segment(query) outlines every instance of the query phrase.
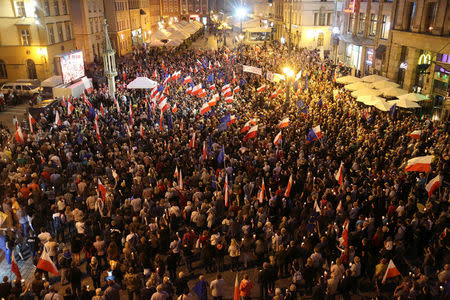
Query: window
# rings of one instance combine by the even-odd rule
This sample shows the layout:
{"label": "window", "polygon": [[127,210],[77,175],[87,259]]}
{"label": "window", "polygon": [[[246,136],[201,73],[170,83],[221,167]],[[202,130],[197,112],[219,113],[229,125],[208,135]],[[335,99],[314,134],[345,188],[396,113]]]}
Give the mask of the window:
{"label": "window", "polygon": [[415,15],[416,3],[417,2],[411,2],[409,3],[409,7],[408,22],[406,23],[408,26],[407,30],[412,30]]}
{"label": "window", "polygon": [[70,24],[66,24],[66,32],[67,40],[71,40],[72,39],[71,36],[71,29]]}
{"label": "window", "polygon": [[58,16],[59,14],[59,4],[57,0],[55,1],[54,2],[54,7],[55,15]]}
{"label": "window", "polygon": [[327,26],[331,26],[332,24],[331,25],[332,21],[332,13],[327,13]]}
{"label": "window", "polygon": [[21,31],[21,35],[22,45],[25,46],[30,46],[30,33],[28,29],[22,29]]}
{"label": "window", "polygon": [[57,25],[58,34],[59,40],[59,42],[63,42],[64,41],[63,30],[62,25]]}
{"label": "window", "polygon": [[435,23],[435,21],[437,10],[437,3],[435,2],[429,2],[427,6],[426,15],[425,26],[424,30],[426,31],[430,31],[431,32]]}
{"label": "window", "polygon": [[64,15],[67,15],[68,14],[67,9],[67,5],[66,0],[62,0],[62,10]]}
{"label": "window", "polygon": [[26,17],[26,13],[24,3],[24,1],[17,1],[15,2],[17,17]]}
{"label": "window", "polygon": [[353,29],[355,22],[355,15],[353,12],[351,15],[350,13],[349,21],[348,32],[351,33],[353,32],[354,28]]}
{"label": "window", "polygon": [[358,34],[364,34],[365,20],[365,13],[360,13],[359,16],[358,30]]}
{"label": "window", "polygon": [[384,39],[388,39],[390,28],[390,16],[384,15],[383,14],[382,24],[382,28],[381,37],[379,38]]}
{"label": "window", "polygon": [[45,1],[44,4],[44,8],[45,16],[49,16],[50,14],[49,2],[47,1]]}
{"label": "window", "polygon": [[8,77],[7,72],[6,65],[4,61],[2,60],[0,60],[0,78],[6,78]]}
{"label": "window", "polygon": [[318,13],[314,13],[314,26],[317,26],[318,24]]}
{"label": "window", "polygon": [[51,26],[50,24],[47,28],[48,35],[49,39],[49,44],[53,44],[55,43],[54,32],[52,24]]}
{"label": "window", "polygon": [[370,36],[375,36],[376,34],[378,18],[377,14],[371,14],[370,30],[369,33]]}
{"label": "window", "polygon": [[[91,19],[90,23],[90,27],[91,33],[94,33],[93,21]],[[119,29],[120,31],[120,27],[119,25]]]}
{"label": "window", "polygon": [[324,34],[325,33],[321,32],[318,34],[318,47],[319,47],[324,45]]}
{"label": "window", "polygon": [[326,14],[324,13],[320,13],[319,16],[319,26],[325,26],[325,20]]}

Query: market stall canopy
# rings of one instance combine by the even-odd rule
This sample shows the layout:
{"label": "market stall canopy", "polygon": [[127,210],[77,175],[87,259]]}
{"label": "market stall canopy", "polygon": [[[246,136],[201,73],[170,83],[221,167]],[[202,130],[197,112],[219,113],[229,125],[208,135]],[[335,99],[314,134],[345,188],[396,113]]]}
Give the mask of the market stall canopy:
{"label": "market stall canopy", "polygon": [[165,45],[165,43],[164,43],[160,40],[155,39],[151,39],[149,45],[150,43],[150,47],[161,47]]}
{"label": "market stall canopy", "polygon": [[165,29],[161,29],[155,32],[156,33],[151,34],[151,39],[157,40],[166,39],[172,34]]}
{"label": "market stall canopy", "polygon": [[389,79],[385,77],[374,74],[373,75],[369,75],[364,77],[362,77],[362,81],[372,83],[382,80],[388,81]]}
{"label": "market stall canopy", "polygon": [[179,39],[170,39],[166,44],[167,47],[177,47],[182,44],[183,41]]}
{"label": "market stall canopy", "polygon": [[361,102],[367,105],[372,105],[378,101],[385,101],[385,99],[384,98],[372,95],[367,95],[369,96],[361,96],[356,99],[356,101]]}
{"label": "market stall canopy", "polygon": [[405,99],[411,101],[418,102],[429,99],[430,98],[422,94],[414,93],[409,93],[407,94],[401,95],[396,98],[401,99]]}
{"label": "market stall canopy", "polygon": [[375,82],[370,85],[373,87],[373,88],[381,90],[381,89],[392,88],[399,87],[399,84],[389,81],[384,80],[380,80],[380,81]]}
{"label": "market stall canopy", "polygon": [[[188,35],[187,35],[179,31],[173,30],[169,36],[168,39],[173,39],[182,40],[182,41],[188,38],[190,36]],[[169,29],[168,30],[169,32]]]}
{"label": "market stall canopy", "polygon": [[392,87],[394,88],[388,88],[380,90],[384,96],[389,97],[397,97],[408,93],[409,92],[403,89]]}
{"label": "market stall canopy", "polygon": [[188,38],[191,34],[183,30],[183,26],[179,23],[174,23],[176,24],[170,24],[166,31],[173,32],[174,29],[175,30],[180,32]]}
{"label": "market stall canopy", "polygon": [[349,76],[344,76],[336,79],[336,82],[342,84],[349,84],[362,81],[361,80],[361,79],[354,76],[348,75]]}
{"label": "market stall canopy", "polygon": [[371,104],[373,106],[382,111],[389,111],[393,104],[391,104],[387,102],[382,98],[380,99],[378,99]]}
{"label": "market stall canopy", "polygon": [[355,82],[357,83],[348,84],[350,85],[345,85],[344,89],[345,88],[347,90],[354,91],[359,90],[365,88],[370,88],[370,85],[367,83],[359,82]]}
{"label": "market stall canopy", "polygon": [[393,105],[395,104],[399,107],[404,108],[420,108],[420,105],[415,102],[408,100],[404,99],[400,99],[398,100],[394,100],[387,102]]}
{"label": "market stall canopy", "polygon": [[351,93],[352,97],[357,98],[361,96],[371,96],[369,95],[377,96],[381,95],[381,92],[378,90],[373,89],[369,88],[362,88],[364,89],[357,90]]}
{"label": "market stall canopy", "polygon": [[151,89],[158,85],[157,82],[153,81],[146,77],[138,77],[135,79],[127,85],[127,89]]}

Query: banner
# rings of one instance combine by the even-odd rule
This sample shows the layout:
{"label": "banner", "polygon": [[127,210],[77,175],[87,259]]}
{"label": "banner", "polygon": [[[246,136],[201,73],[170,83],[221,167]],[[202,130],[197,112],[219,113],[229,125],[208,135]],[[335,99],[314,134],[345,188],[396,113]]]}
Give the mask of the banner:
{"label": "banner", "polygon": [[281,80],[285,80],[285,75],[276,73],[274,73],[273,76],[273,82],[280,82]]}
{"label": "banner", "polygon": [[260,68],[255,67],[251,66],[243,65],[243,72],[247,72],[259,75],[262,75],[262,69]]}

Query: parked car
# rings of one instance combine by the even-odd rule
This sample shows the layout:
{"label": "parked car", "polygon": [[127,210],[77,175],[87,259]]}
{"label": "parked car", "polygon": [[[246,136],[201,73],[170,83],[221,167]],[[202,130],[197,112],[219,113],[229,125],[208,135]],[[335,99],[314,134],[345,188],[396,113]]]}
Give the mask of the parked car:
{"label": "parked car", "polygon": [[9,94],[13,91],[16,96],[22,97],[29,98],[33,97],[37,95],[42,91],[41,87],[31,84],[33,83],[18,82],[15,82],[11,83],[6,83],[2,85],[1,89],[0,89],[3,94]]}

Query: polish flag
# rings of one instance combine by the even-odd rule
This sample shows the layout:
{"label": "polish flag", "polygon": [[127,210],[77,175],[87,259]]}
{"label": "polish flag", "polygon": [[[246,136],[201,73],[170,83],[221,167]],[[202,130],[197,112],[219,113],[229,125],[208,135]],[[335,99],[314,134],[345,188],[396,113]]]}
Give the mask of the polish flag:
{"label": "polish flag", "polygon": [[102,103],[101,103],[100,107],[100,111],[103,117],[105,117],[104,109]]}
{"label": "polish flag", "polygon": [[144,132],[144,128],[142,122],[140,125],[140,134],[143,139],[145,137]]}
{"label": "polish flag", "polygon": [[243,133],[249,130],[250,128],[250,121],[246,122],[248,123],[245,123],[244,127],[241,129],[240,133]]}
{"label": "polish flag", "polygon": [[163,92],[163,94],[165,94],[169,95],[169,86],[166,86]]}
{"label": "polish flag", "polygon": [[205,162],[207,158],[207,152],[206,143],[204,140],[203,147],[203,161]]}
{"label": "polish flag", "polygon": [[233,77],[231,81],[231,83],[237,82],[236,81],[237,79],[235,75],[235,73],[233,70]]}
{"label": "polish flag", "polygon": [[261,189],[258,196],[259,203],[261,203],[262,205],[265,195],[265,183],[263,178],[262,180],[262,184]]}
{"label": "polish flag", "polygon": [[338,170],[335,175],[335,178],[339,185],[342,185],[343,183],[343,169],[344,165],[342,161]]}
{"label": "polish flag", "polygon": [[388,267],[387,267],[385,275],[383,277],[382,281],[383,285],[385,283],[387,279],[402,275],[401,274],[395,265],[392,259],[389,262]]}
{"label": "polish flag", "polygon": [[281,92],[281,88],[279,88],[279,89],[270,95],[269,99],[275,98],[279,97],[278,96]]}
{"label": "polish flag", "polygon": [[169,110],[169,104],[168,104],[166,99],[164,99],[161,103],[160,101],[158,108],[163,112],[165,112],[168,108]]}
{"label": "polish flag", "polygon": [[59,126],[60,124],[61,126],[61,122],[60,118],[59,113],[57,110],[56,112],[54,124]]}
{"label": "polish flag", "polygon": [[231,115],[230,118],[229,122],[226,124],[229,125],[235,123],[236,119],[237,118],[233,115]]}
{"label": "polish flag", "polygon": [[38,269],[49,272],[57,276],[59,276],[60,275],[55,265],[48,254],[48,253],[45,247],[44,246],[42,254],[40,258],[36,267]]}
{"label": "polish flag", "polygon": [[276,145],[277,145],[281,139],[282,135],[281,130],[276,136],[273,142],[275,146]]}
{"label": "polish flag", "polygon": [[31,133],[34,133],[33,124],[37,123],[36,122],[36,121],[32,116],[30,113],[28,115],[29,125]]}
{"label": "polish flag", "polygon": [[154,98],[158,92],[157,86],[155,86],[152,90],[150,95],[152,99],[153,98]]}
{"label": "polish flag", "polygon": [[285,197],[289,197],[291,189],[293,183],[292,174],[291,174],[289,179],[287,187],[285,193]]}
{"label": "polish flag", "polygon": [[16,262],[14,250],[13,249],[11,256],[11,270],[15,275],[17,280],[21,280],[21,275],[17,262]]}
{"label": "polish flag", "polygon": [[290,121],[288,117],[285,118],[280,122],[279,127],[280,128],[288,127],[290,125]]}
{"label": "polish flag", "polygon": [[421,130],[417,130],[413,131],[410,135],[411,138],[419,140],[421,136],[422,132]]}
{"label": "polish flag", "polygon": [[195,88],[192,89],[192,93],[193,95],[197,95],[201,93],[202,93],[203,89],[202,88],[202,84],[199,84],[193,87]]}
{"label": "polish flag", "polygon": [[197,58],[196,63],[197,66],[202,66],[202,64]]}
{"label": "polish flag", "polygon": [[178,178],[179,174],[177,165],[174,173],[174,178]]}
{"label": "polish flag", "polygon": [[258,120],[257,118],[254,118],[250,120],[250,124],[255,125],[256,125],[256,124]]}
{"label": "polish flag", "polygon": [[172,113],[174,114],[178,111],[176,102],[172,108]]}
{"label": "polish flag", "polygon": [[229,201],[228,197],[229,199],[228,184],[228,177],[227,173],[226,173],[224,189],[224,196],[225,206],[228,207],[229,205]]}
{"label": "polish flag", "polygon": [[257,92],[258,94],[264,92],[266,89],[266,85],[265,84],[257,88]]}
{"label": "polish flag", "polygon": [[154,70],[153,77],[157,78],[158,75],[157,74],[156,70]]}
{"label": "polish flag", "polygon": [[208,103],[209,102],[205,102],[201,108],[201,111],[200,111],[202,115],[211,110],[211,108]]}
{"label": "polish flag", "polygon": [[348,219],[344,222],[343,226],[342,237],[342,244],[344,247],[348,247],[348,231],[349,221]]}
{"label": "polish flag", "polygon": [[320,213],[321,211],[321,210],[317,202],[317,200],[315,200],[313,208],[315,212]]}
{"label": "polish flag", "polygon": [[210,70],[214,69],[213,68],[210,60],[209,63],[208,69]]}
{"label": "polish flag", "polygon": [[209,90],[216,90],[215,84],[214,84],[210,86],[209,85]]}
{"label": "polish flag", "polygon": [[115,105],[116,105],[116,108],[119,113],[121,113],[120,107],[118,102],[116,98],[117,97],[113,97]]}
{"label": "polish flag", "polygon": [[212,98],[208,103],[208,104],[210,107],[215,106],[217,105],[215,104],[217,104],[215,99],[213,96],[213,100]]}
{"label": "polish flag", "polygon": [[183,190],[183,185],[182,172],[180,168],[179,172],[178,185],[179,190]]}
{"label": "polish flag", "polygon": [[104,202],[106,199],[106,189],[102,182],[100,178],[98,178],[98,190],[100,193],[101,198]]}
{"label": "polish flag", "polygon": [[413,158],[409,160],[408,160],[407,164],[405,168],[405,171],[427,172],[429,172],[431,168],[431,162],[433,158],[432,154],[427,156],[422,156]]}
{"label": "polish flag", "polygon": [[226,90],[222,90],[222,95],[223,97],[227,97],[232,95],[232,91],[230,87],[229,86]]}
{"label": "polish flag", "polygon": [[190,85],[186,90],[186,94],[192,94],[192,88]]}
{"label": "polish flag", "polygon": [[240,291],[239,284],[238,273],[236,273],[235,281],[234,292],[234,299],[232,300],[240,300]]}
{"label": "polish flag", "polygon": [[248,139],[256,137],[256,136],[258,132],[258,125],[256,125],[252,127],[249,131],[244,138],[244,141],[248,140]]}
{"label": "polish flag", "polygon": [[195,145],[196,136],[195,131],[189,143],[189,148],[192,149],[196,146]]}
{"label": "polish flag", "polygon": [[238,86],[237,86],[233,89],[233,93],[235,94],[239,92],[240,90],[239,84]]}
{"label": "polish flag", "polygon": [[96,117],[94,121],[94,128],[96,132],[96,135],[101,145],[101,143],[102,143],[100,135],[99,128],[97,120],[98,117]]}
{"label": "polish flag", "polygon": [[197,96],[200,98],[202,98],[207,96],[207,92],[203,89],[202,88],[200,92]]}
{"label": "polish flag", "polygon": [[440,188],[441,184],[441,177],[442,176],[438,175],[430,181],[426,186],[426,189],[428,193],[429,198],[435,190],[439,188]]}
{"label": "polish flag", "polygon": [[223,92],[231,87],[230,86],[229,84],[228,84],[224,85],[222,87],[222,92]]}
{"label": "polish flag", "polygon": [[226,103],[231,104],[229,103],[233,103],[233,96],[229,96],[224,99]]}
{"label": "polish flag", "polygon": [[338,213],[342,212],[342,200],[340,200],[336,209],[336,213]]}
{"label": "polish flag", "polygon": [[67,115],[70,116],[74,110],[74,106],[72,105],[70,101],[67,101]]}
{"label": "polish flag", "polygon": [[24,136],[22,130],[20,126],[18,126],[15,134],[15,138],[18,143],[24,143]]}

